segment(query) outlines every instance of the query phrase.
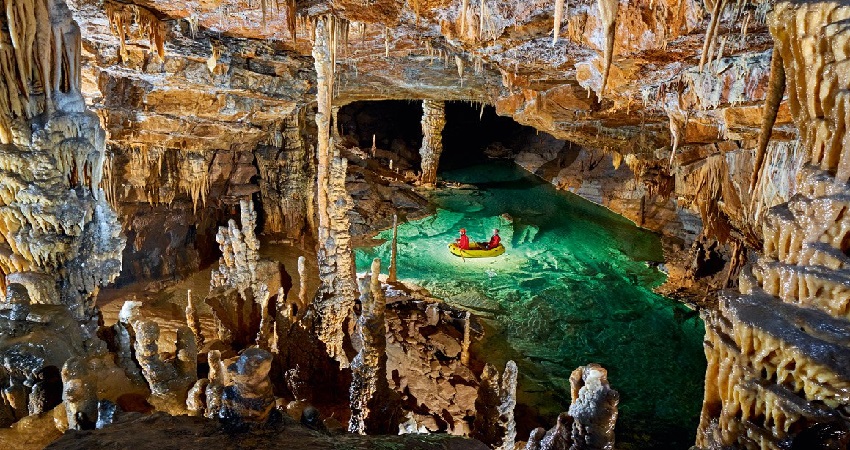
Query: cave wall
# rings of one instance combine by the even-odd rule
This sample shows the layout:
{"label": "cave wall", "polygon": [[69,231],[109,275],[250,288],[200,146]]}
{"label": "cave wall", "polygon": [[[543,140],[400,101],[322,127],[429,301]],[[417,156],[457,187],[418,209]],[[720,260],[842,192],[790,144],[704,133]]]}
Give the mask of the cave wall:
{"label": "cave wall", "polygon": [[[835,411],[847,406],[846,330],[844,193],[850,166],[844,162],[846,80],[835,74],[846,72],[845,6],[837,2],[731,2],[715,11],[697,0],[618,2],[568,2],[552,44],[552,2],[467,2],[451,1],[405,2],[334,1],[334,12],[352,21],[335,54],[333,106],[370,99],[472,100],[495,105],[498,112],[578,146],[520,154],[520,163],[565,189],[573,190],[640,223],[682,241],[680,252],[704,237],[726,246],[729,271],[711,291],[728,286],[745,247],[756,260],[740,279],[740,294],[725,294],[717,310],[706,315],[708,369],[705,407],[698,444],[777,448],[819,424],[841,422]],[[55,60],[36,60],[51,52],[16,50],[3,70],[7,80],[25,80],[17,89],[9,88],[2,124],[4,179],[14,181],[3,198],[0,269],[23,280],[59,279],[55,287],[82,318],[96,286],[114,277],[120,266],[117,222],[131,241],[124,253],[127,280],[180,275],[195,268],[211,255],[210,231],[228,218],[238,200],[253,196],[262,203],[263,231],[293,237],[312,229],[313,121],[315,78],[310,50],[315,21],[303,17],[293,29],[276,16],[259,28],[260,9],[153,1],[137,5],[71,3],[83,33],[81,55],[64,43],[51,43]],[[755,195],[750,190],[775,47],[780,50],[789,98],[780,104]],[[332,9],[325,1],[301,4],[298,11],[312,17]],[[71,268],[84,265],[98,264],[99,279]],[[58,22],[72,45],[78,39],[64,18]],[[84,62],[81,74],[61,64],[62,60]],[[46,174],[25,169],[40,164],[60,169]],[[34,219],[33,204],[46,205],[38,214],[50,220]],[[37,187],[32,196],[19,195],[28,183]],[[36,27],[36,44],[45,40],[46,30]],[[103,196],[99,195],[99,164],[103,164]],[[99,117],[85,111],[80,91]],[[40,248],[23,245],[27,242],[50,242]]]}
{"label": "cave wall", "polygon": [[850,8],[842,2],[777,2],[769,20],[779,64],[774,66],[774,78],[784,81],[774,85],[778,92],[787,91],[789,108],[800,131],[799,153],[803,155],[804,166],[797,171],[796,196],[765,211],[762,221],[764,244],[757,261],[741,275],[740,293],[724,292],[718,309],[706,313],[706,395],[697,442],[701,447],[728,446],[751,449],[824,448],[846,440],[850,379],[850,322],[848,298],[844,281],[848,261],[847,180],[850,175],[843,161],[848,158],[847,101],[846,57],[850,38],[846,23],[850,15]]}
{"label": "cave wall", "polygon": [[124,245],[114,211],[110,208],[100,187],[105,156],[105,136],[97,116],[87,109],[80,91],[81,79],[78,63],[80,56],[80,32],[63,1],[21,2],[8,3],[3,19],[1,80],[3,93],[0,102],[0,176],[3,180],[0,201],[0,287],[5,288],[7,282],[23,284],[33,302],[67,306],[74,318],[91,326],[96,326],[94,299],[99,288],[114,279],[122,268],[120,254]]}

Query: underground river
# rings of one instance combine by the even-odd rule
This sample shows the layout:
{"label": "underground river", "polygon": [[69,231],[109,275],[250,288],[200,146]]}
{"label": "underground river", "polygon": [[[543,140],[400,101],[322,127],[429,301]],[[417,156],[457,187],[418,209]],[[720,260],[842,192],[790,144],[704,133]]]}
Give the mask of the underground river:
{"label": "underground river", "polygon": [[[441,178],[460,185],[431,192],[430,199],[437,214],[398,226],[398,277],[422,286],[450,304],[467,308],[482,319],[488,330],[483,342],[478,342],[478,353],[503,370],[506,359],[515,359],[520,369],[517,418],[521,441],[532,426],[552,427],[557,413],[569,407],[569,374],[578,366],[596,361],[608,369],[611,386],[620,392],[620,414],[617,425],[618,449],[649,448],[688,449],[693,443],[703,395],[705,360],[702,348],[703,324],[697,314],[676,302],[654,293],[652,289],[664,281],[664,274],[646,261],[661,261],[659,238],[624,218],[568,192],[562,192],[510,162],[495,161],[441,173]],[[493,228],[498,228],[507,250],[501,257],[463,260],[450,254],[445,246],[456,238],[460,227],[466,228],[472,240],[488,240]],[[356,251],[358,271],[367,271],[373,257],[390,261],[390,242]],[[380,233],[379,239],[391,239],[391,230]]]}

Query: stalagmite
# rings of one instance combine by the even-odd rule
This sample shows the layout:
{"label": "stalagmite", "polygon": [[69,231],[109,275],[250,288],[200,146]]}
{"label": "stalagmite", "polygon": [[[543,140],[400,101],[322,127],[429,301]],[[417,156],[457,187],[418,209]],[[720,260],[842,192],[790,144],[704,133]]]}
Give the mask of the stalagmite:
{"label": "stalagmite", "polygon": [[308,303],[307,296],[307,286],[306,263],[306,258],[303,256],[299,256],[297,266],[299,277],[299,303],[298,307],[299,311],[303,311],[307,307]]}
{"label": "stalagmite", "polygon": [[230,364],[226,368],[226,382],[221,394],[221,408],[219,412],[219,418],[225,421],[233,421],[237,423],[244,421],[255,422],[266,422],[274,407],[275,400],[269,375],[271,368],[272,355],[266,350],[255,348],[250,348],[245,350]]}
{"label": "stalagmite", "polygon": [[386,302],[379,278],[380,270],[380,260],[376,258],[372,261],[370,277],[363,278],[360,284],[362,312],[357,321],[356,332],[359,336],[362,347],[351,363],[352,373],[352,382],[350,390],[350,402],[352,413],[348,427],[349,432],[363,434],[367,432],[378,433],[387,432],[393,424],[388,423],[388,418],[394,415],[390,414],[389,395],[389,385],[387,381],[386,327],[384,314]]}
{"label": "stalagmite", "polygon": [[461,345],[460,362],[464,365],[468,366],[470,356],[469,349],[471,342],[470,334],[471,328],[471,313],[468,311],[466,311],[464,317],[463,340]]}
{"label": "stalagmite", "polygon": [[614,430],[618,414],[619,394],[616,390],[611,389],[607,379],[607,370],[597,364],[578,367],[571,375],[570,379],[572,402],[569,409],[570,416],[574,419],[571,436],[573,443],[571,449],[576,450],[613,450],[615,439]]}
{"label": "stalagmite", "polygon": [[317,74],[317,96],[318,106],[315,119],[318,127],[317,161],[318,209],[318,258],[321,286],[313,305],[317,314],[317,321],[314,325],[317,336],[326,345],[328,354],[339,361],[344,367],[349,363],[343,349],[344,331],[342,326],[352,309],[357,293],[354,271],[354,261],[350,239],[350,222],[348,216],[352,201],[346,190],[345,184],[347,161],[335,154],[330,134],[331,99],[333,72],[331,61],[328,17],[322,17],[316,22],[315,39],[312,50]]}
{"label": "stalagmite", "polygon": [[259,347],[267,350],[271,348],[272,341],[274,317],[270,312],[270,308],[269,308],[271,296],[265,285],[260,285],[261,290],[257,295],[257,300],[260,305],[260,319],[259,330],[256,339],[256,345]]}
{"label": "stalagmite", "polygon": [[167,360],[159,351],[158,340],[160,336],[160,328],[154,321],[138,320],[132,324],[135,332],[135,355],[151,391],[150,401],[159,409],[177,414],[185,411],[188,392],[197,380],[197,345],[191,330],[187,327],[182,327],[177,329],[176,357],[172,360]]}
{"label": "stalagmite", "polygon": [[572,449],[573,442],[572,439],[572,429],[574,421],[572,417],[568,413],[564,412],[559,415],[555,426],[547,432],[544,428],[538,428],[532,431],[526,446],[525,450],[563,450]]}
{"label": "stalagmite", "polygon": [[500,382],[500,377],[497,369],[489,363],[485,365],[481,378],[478,396],[475,403],[476,409],[473,436],[496,449],[505,450],[513,450],[516,438],[516,424],[514,418],[514,409],[516,402],[517,367],[514,361],[508,361]]}
{"label": "stalagmite", "polygon": [[187,325],[190,329],[195,337],[198,348],[202,347],[204,343],[204,339],[202,332],[199,315],[194,305],[191,290],[190,288],[187,292],[187,304],[185,312]]}
{"label": "stalagmite", "polygon": [[613,52],[615,41],[616,22],[619,6],[619,0],[597,0],[599,9],[600,18],[602,22],[603,32],[605,36],[605,43],[603,67],[602,81],[599,93],[601,97],[604,93],[607,83],[610,69],[613,59]]}
{"label": "stalagmite", "polygon": [[388,273],[388,282],[397,282],[397,253],[398,223],[398,219],[397,214],[393,214],[393,223],[392,230],[393,230],[391,246],[391,260]]}
{"label": "stalagmite", "polygon": [[85,361],[83,358],[72,358],[65,363],[62,369],[63,392],[62,396],[67,416],[68,428],[77,430],[94,429],[97,418],[97,387]]}
{"label": "stalagmite", "polygon": [[436,182],[439,159],[443,149],[442,136],[442,132],[445,125],[445,106],[444,102],[431,100],[423,100],[422,105],[423,110],[422,123],[423,138],[422,145],[419,152],[422,159],[421,167],[422,167],[421,183],[426,186],[433,186]]}

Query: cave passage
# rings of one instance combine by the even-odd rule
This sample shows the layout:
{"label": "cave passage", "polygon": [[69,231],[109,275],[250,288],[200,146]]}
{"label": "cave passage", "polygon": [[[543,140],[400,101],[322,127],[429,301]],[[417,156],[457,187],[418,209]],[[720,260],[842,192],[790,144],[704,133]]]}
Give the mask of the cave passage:
{"label": "cave passage", "polygon": [[406,101],[396,100],[384,100],[382,101],[360,101],[351,103],[340,108],[338,115],[338,127],[341,135],[351,140],[353,144],[364,149],[372,148],[373,135],[377,147],[398,154],[405,159],[418,164],[419,158],[418,151],[423,137],[421,125],[422,110],[421,101],[415,100]]}
{"label": "cave passage", "polygon": [[[508,161],[495,161],[441,173],[445,180],[474,184],[475,188],[435,190],[430,198],[437,212],[426,218],[399,226],[398,278],[419,284],[447,302],[469,308],[493,329],[478,350],[482,357],[503,369],[506,360],[515,359],[520,368],[518,407],[539,420],[531,424],[521,411],[516,414],[521,436],[535,426],[551,426],[557,413],[569,407],[569,375],[574,368],[596,361],[608,369],[611,385],[621,393],[620,416],[617,425],[618,446],[632,444],[644,448],[688,449],[692,444],[702,401],[705,364],[702,348],[703,324],[698,315],[678,303],[653,293],[652,288],[664,281],[664,274],[645,262],[662,259],[658,238],[618,215],[567,192],[560,191]],[[493,228],[499,228],[507,253],[495,259],[459,259],[448,252],[447,245],[457,237],[459,227],[465,227],[473,240],[487,240]],[[357,269],[366,272],[373,257],[390,260],[390,242],[374,247],[357,250]],[[385,231],[377,237],[390,240],[392,231]]]}
{"label": "cave passage", "polygon": [[497,115],[494,106],[484,105],[482,110],[482,104],[463,101],[448,101],[446,105],[446,124],[443,131],[443,142],[444,150],[440,159],[439,171],[458,169],[478,164],[486,160],[488,154],[496,156],[507,156],[511,153],[527,149],[535,143],[559,147],[563,145],[563,141],[557,140],[546,133],[542,133],[531,127],[519,124],[513,118]]}

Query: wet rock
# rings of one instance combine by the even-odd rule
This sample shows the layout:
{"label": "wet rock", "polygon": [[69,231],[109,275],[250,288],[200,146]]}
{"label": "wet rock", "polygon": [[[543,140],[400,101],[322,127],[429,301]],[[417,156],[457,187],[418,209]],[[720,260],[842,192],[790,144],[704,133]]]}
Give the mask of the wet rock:
{"label": "wet rock", "polygon": [[402,450],[487,450],[486,446],[479,441],[445,435],[365,436],[347,434],[330,436],[313,430],[289,419],[284,422],[263,427],[250,427],[244,432],[230,434],[221,428],[217,422],[203,418],[183,416],[169,416],[160,412],[149,416],[134,414],[124,414],[113,424],[100,430],[85,432],[70,431],[60,439],[47,446],[47,450],[95,450],[111,448],[130,448],[138,450],[160,449],[165,441],[170,446],[184,450],[207,450],[225,447],[239,447],[248,450],[330,450],[342,447],[354,450],[369,450],[379,448],[390,448]]}
{"label": "wet rock", "polygon": [[232,420],[236,419],[247,422],[266,422],[275,404],[275,400],[272,390],[272,385],[269,378],[272,356],[268,351],[256,348],[248,348],[236,360],[227,366],[227,378],[229,382],[224,388],[221,395],[221,409],[219,413],[220,418]]}
{"label": "wet rock", "polygon": [[573,418],[572,435],[572,450],[613,450],[615,438],[614,429],[618,415],[619,393],[609,387],[606,370],[598,364],[591,364],[576,369],[570,376],[572,402],[569,409],[569,415]]}
{"label": "wet rock", "polygon": [[160,327],[153,321],[139,320],[132,324],[136,335],[134,346],[137,359],[144,377],[149,385],[151,393],[151,403],[161,410],[176,413],[185,413],[187,395],[190,388],[197,380],[197,349],[193,334],[188,327],[179,327],[177,333],[177,353],[173,359],[167,360],[164,355],[159,352],[158,340],[160,336]]}

